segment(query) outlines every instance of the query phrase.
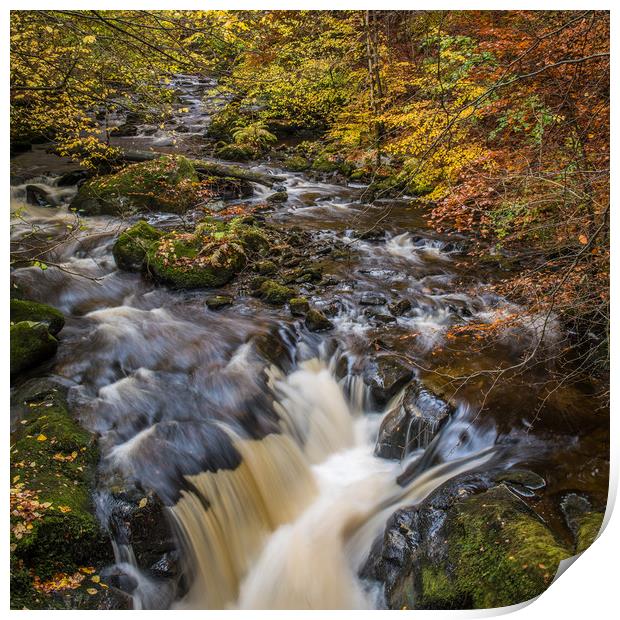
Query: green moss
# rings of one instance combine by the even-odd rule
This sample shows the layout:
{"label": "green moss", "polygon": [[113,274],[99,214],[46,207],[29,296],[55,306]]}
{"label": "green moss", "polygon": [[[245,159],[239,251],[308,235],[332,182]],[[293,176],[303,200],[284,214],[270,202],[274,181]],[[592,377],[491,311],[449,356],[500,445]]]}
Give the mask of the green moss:
{"label": "green moss", "polygon": [[64,315],[59,311],[51,306],[31,301],[11,299],[10,304],[10,320],[14,323],[25,321],[46,323],[49,332],[55,336],[63,327],[65,322]]}
{"label": "green moss", "polygon": [[273,261],[267,260],[261,260],[256,263],[254,267],[257,272],[262,275],[269,275],[274,274],[277,270],[277,266]]}
{"label": "green moss", "polygon": [[146,221],[142,220],[125,230],[116,241],[113,247],[113,255],[116,263],[119,268],[129,271],[141,271],[148,251],[152,244],[163,236],[164,233],[150,225]]}
{"label": "green moss", "polygon": [[592,512],[584,515],[580,520],[578,526],[576,545],[576,553],[581,553],[587,549],[594,541],[598,535],[601,529],[604,517],[604,513],[596,512]]}
{"label": "green moss", "polygon": [[263,281],[258,290],[258,293],[261,298],[268,303],[275,305],[282,305],[295,296],[295,290],[291,288],[278,283],[275,280],[267,280]]}
{"label": "green moss", "polygon": [[228,144],[223,146],[216,151],[216,156],[222,159],[232,161],[241,161],[239,162],[247,161],[253,158],[255,154],[252,148],[247,146],[234,144]]}
{"label": "green moss", "polygon": [[[11,601],[13,607],[49,606],[49,600],[32,589],[34,575],[44,581],[59,573],[72,574],[82,567],[106,563],[112,560],[110,546],[93,513],[90,492],[98,456],[93,436],[78,425],[69,414],[64,393],[60,388],[54,387],[38,396],[36,401],[28,401],[29,412],[12,436],[11,459]],[[28,501],[37,501],[37,515],[30,523],[31,528],[24,532],[21,526],[28,521],[24,515],[24,503]]]}
{"label": "green moss", "polygon": [[289,300],[289,305],[291,313],[295,316],[304,316],[308,312],[309,308],[309,304],[308,300],[304,297],[295,297]]}
{"label": "green moss", "polygon": [[328,330],[333,328],[333,324],[323,313],[318,310],[314,309],[309,309],[306,315],[305,319],[305,323],[309,330],[317,332],[324,331]]}
{"label": "green moss", "polygon": [[273,204],[282,203],[286,202],[288,199],[288,193],[285,191],[279,191],[269,195],[266,199],[266,201]]}
{"label": "green moss", "polygon": [[115,174],[96,178],[83,184],[71,204],[72,207],[91,215],[107,214],[114,215],[139,211],[165,211],[177,213],[183,213],[199,201],[198,192],[200,188],[197,175],[193,165],[186,157],[167,155],[154,160],[130,165]]}
{"label": "green moss", "polygon": [[296,172],[300,172],[309,169],[311,165],[309,161],[305,157],[294,155],[287,158],[283,161],[283,166],[287,169]]}
{"label": "green moss", "polygon": [[49,332],[46,324],[27,321],[23,321],[10,326],[10,358],[12,375],[28,369],[37,365],[50,358],[56,353],[58,342]]}
{"label": "green moss", "polygon": [[445,528],[448,550],[448,561],[443,569],[426,561],[422,564],[420,590],[415,597],[415,606],[419,608],[452,608],[465,605],[475,608],[491,608],[511,605],[529,600],[541,594],[553,580],[561,560],[571,556],[571,552],[557,541],[547,526],[504,486],[500,486],[455,505]]}
{"label": "green moss", "polygon": [[318,155],[312,163],[312,169],[318,172],[329,173],[333,172],[340,171],[340,167],[338,163],[332,160],[328,157],[324,155]]}

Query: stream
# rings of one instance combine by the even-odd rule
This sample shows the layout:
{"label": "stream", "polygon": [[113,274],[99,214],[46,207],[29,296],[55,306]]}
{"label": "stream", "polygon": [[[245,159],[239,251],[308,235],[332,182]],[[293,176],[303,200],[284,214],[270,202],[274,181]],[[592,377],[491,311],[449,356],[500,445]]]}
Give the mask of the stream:
{"label": "stream", "polygon": [[[379,458],[375,451],[382,420],[403,402],[405,385],[383,403],[374,395],[365,370],[378,353],[403,359],[416,382],[429,366],[465,368],[467,372],[517,363],[530,343],[541,335],[541,320],[482,287],[489,274],[466,254],[466,239],[439,235],[426,226],[424,210],[406,198],[365,203],[364,187],[283,171],[266,161],[253,166],[264,173],[284,175],[288,201],[264,215],[270,223],[301,230],[323,243],[346,248],[345,260],[319,256],[327,265],[328,284],[303,283],[299,290],[335,324],[333,330],[314,334],[284,308],[273,308],[250,296],[236,296],[234,305],[217,311],[207,309],[204,291],[177,291],[152,283],[139,274],[118,271],[112,256],[113,240],[130,222],[104,216],[78,219],[67,207],[77,188],[57,186],[59,175],[76,167],[39,147],[12,159],[12,239],[23,246],[33,225],[60,239],[69,226],[84,227],[46,256],[48,268],[16,267],[11,277],[28,298],[51,304],[67,315],[57,354],[44,371],[68,386],[71,408],[83,426],[98,435],[101,454],[96,495],[97,514],[113,540],[117,572],[122,575],[136,608],[363,609],[384,607],[381,587],[358,576],[370,549],[396,508],[417,504],[445,482],[462,473],[493,468],[527,467],[545,479],[545,490],[527,501],[561,534],[566,532],[556,505],[566,490],[582,490],[604,498],[608,483],[594,440],[605,426],[604,416],[595,417],[589,388],[560,387],[538,413],[534,386],[547,371],[540,369],[498,386],[482,416],[483,393],[477,381],[469,382],[450,399],[455,410],[440,430],[418,426],[408,430],[402,459]],[[160,497],[179,548],[186,578],[182,589],[172,580],[159,579],[138,562],[121,529],[109,526],[118,507],[117,489],[128,486]],[[142,127],[135,136],[115,138],[119,143],[133,147],[192,152],[209,121],[199,94],[205,83],[185,77],[175,85],[186,90],[179,103],[191,111],[171,123],[178,132]],[[480,350],[445,342],[450,326],[487,322],[515,312],[523,319],[498,346]],[[57,200],[55,209],[26,203],[27,185],[37,184]],[[175,214],[148,214],[150,224],[171,228],[184,224]],[[552,324],[545,331],[545,347],[561,342],[560,326]],[[256,184],[253,196],[233,204],[262,203],[269,192]],[[386,308],[405,299],[411,309],[395,317]],[[212,292],[230,295],[229,285]]]}

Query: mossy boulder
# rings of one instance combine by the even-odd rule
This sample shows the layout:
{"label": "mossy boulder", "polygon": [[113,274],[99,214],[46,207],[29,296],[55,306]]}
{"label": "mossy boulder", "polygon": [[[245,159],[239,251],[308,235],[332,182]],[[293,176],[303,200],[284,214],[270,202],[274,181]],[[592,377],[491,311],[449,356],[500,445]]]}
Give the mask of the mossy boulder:
{"label": "mossy boulder", "polygon": [[441,488],[424,501],[419,508],[408,508],[397,511],[389,521],[379,552],[374,551],[381,559],[373,566],[374,576],[385,582],[387,606],[393,609],[455,609],[504,607],[527,601],[539,595],[550,585],[562,560],[572,555],[572,550],[556,537],[542,519],[527,506],[507,485],[503,483],[480,492],[471,493],[476,481],[467,479],[459,483],[450,482],[451,490],[447,495]]}
{"label": "mossy boulder", "polygon": [[161,211],[177,213],[184,213],[200,201],[201,184],[191,161],[180,155],[167,155],[150,161],[129,165],[114,174],[95,178],[84,183],[71,203],[71,207],[89,215],[117,215],[143,211]]}
{"label": "mossy boulder", "polygon": [[311,309],[306,313],[305,320],[305,325],[310,331],[317,332],[326,331],[333,328],[333,323],[320,311],[316,309]]}
{"label": "mossy boulder", "polygon": [[266,200],[267,202],[272,204],[283,203],[288,200],[288,193],[285,191],[277,191],[267,197]]}
{"label": "mossy boulder", "polygon": [[91,497],[91,491],[98,454],[93,435],[78,426],[69,413],[63,388],[50,385],[48,390],[36,393],[36,399],[27,402],[28,412],[12,435],[11,460],[11,607],[45,608],[66,606],[63,602],[48,592],[55,589],[50,581],[70,578],[78,585],[62,592],[72,597],[83,595],[88,599],[86,588],[92,587],[100,594],[100,586],[90,579],[93,569],[113,561],[112,549],[106,535],[101,529],[95,517]]}
{"label": "mossy boulder", "polygon": [[262,275],[271,275],[277,272],[277,266],[273,261],[265,259],[257,262],[254,267],[257,272]]}
{"label": "mossy boulder", "polygon": [[162,231],[155,228],[143,220],[130,227],[120,234],[113,247],[113,255],[118,268],[128,271],[140,271],[143,267],[147,253],[152,244],[164,235]]}
{"label": "mossy boulder", "polygon": [[309,169],[311,165],[310,161],[303,157],[298,155],[294,155],[287,158],[283,161],[283,165],[285,168],[294,172],[301,172]]}
{"label": "mossy boulder", "polygon": [[604,517],[604,513],[600,512],[588,512],[579,519],[577,527],[576,540],[576,553],[581,553],[587,549],[594,541],[597,537],[602,527]]}
{"label": "mossy boulder", "polygon": [[283,305],[296,296],[296,291],[271,279],[267,279],[262,281],[255,294],[261,298],[266,302],[273,305]]}
{"label": "mossy boulder", "polygon": [[55,308],[49,305],[27,300],[11,299],[10,304],[10,318],[11,322],[16,323],[27,321],[42,323],[46,324],[50,334],[55,335],[63,328],[65,322],[64,315]]}
{"label": "mossy boulder", "polygon": [[251,160],[255,155],[254,151],[250,146],[235,144],[226,144],[218,149],[216,152],[217,157],[225,160],[241,162]]}
{"label": "mossy boulder", "polygon": [[58,345],[58,341],[49,331],[48,327],[44,322],[21,321],[10,326],[10,358],[11,376],[38,365],[55,355]]}
{"label": "mossy boulder", "polygon": [[304,316],[308,312],[310,308],[308,300],[304,297],[295,297],[289,300],[289,306],[292,316]]}
{"label": "mossy boulder", "polygon": [[210,310],[219,310],[227,306],[231,306],[234,300],[231,296],[223,295],[213,295],[206,298],[205,303]]}

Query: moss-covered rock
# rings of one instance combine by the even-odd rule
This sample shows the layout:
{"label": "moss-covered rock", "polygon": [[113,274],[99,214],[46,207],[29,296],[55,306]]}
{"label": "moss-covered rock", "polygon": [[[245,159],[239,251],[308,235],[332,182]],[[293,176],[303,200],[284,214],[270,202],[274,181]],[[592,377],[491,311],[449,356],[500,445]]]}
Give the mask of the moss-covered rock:
{"label": "moss-covered rock", "polygon": [[250,147],[244,145],[234,144],[226,144],[218,149],[216,152],[216,156],[221,159],[241,162],[251,160],[255,155],[254,150]]}
{"label": "moss-covered rock", "polygon": [[261,283],[256,292],[257,296],[261,297],[265,301],[270,304],[277,305],[283,305],[291,299],[295,297],[296,291],[273,280],[267,279]]}
{"label": "moss-covered rock", "polygon": [[183,213],[200,201],[202,187],[192,163],[185,157],[174,155],[167,155],[150,161],[129,165],[114,174],[95,178],[83,184],[71,204],[71,207],[90,215],[115,215],[143,211],[163,211],[177,213]]}
{"label": "moss-covered rock", "polygon": [[576,553],[581,553],[587,549],[594,541],[597,537],[601,529],[604,517],[604,513],[600,512],[588,512],[579,519],[576,538]]}
{"label": "moss-covered rock", "polygon": [[254,267],[257,272],[262,275],[272,275],[278,270],[276,265],[273,261],[265,259],[267,260],[262,260],[257,262]]}
{"label": "moss-covered rock", "polygon": [[141,220],[120,234],[113,247],[113,255],[118,268],[129,271],[140,271],[143,267],[146,256],[153,243],[161,238],[164,233],[150,225],[146,221]]}
{"label": "moss-covered rock", "polygon": [[230,296],[224,295],[214,295],[206,298],[205,303],[210,310],[219,310],[227,306],[232,305],[234,299]]}
{"label": "moss-covered rock", "polygon": [[319,332],[329,330],[333,328],[333,323],[320,311],[316,309],[311,309],[306,313],[305,320],[305,325],[310,331]]}
{"label": "moss-covered rock", "polygon": [[37,399],[27,403],[29,412],[12,436],[11,461],[11,606],[15,608],[36,608],[65,607],[64,603],[47,594],[57,588],[50,581],[72,580],[76,586],[62,591],[73,597],[79,596],[80,590],[88,598],[86,587],[101,588],[89,578],[94,568],[113,561],[110,544],[95,518],[90,494],[98,453],[92,435],[77,425],[68,412],[64,391],[59,386],[51,386],[46,392],[37,394]]}
{"label": "moss-covered rock", "polygon": [[295,297],[289,300],[289,306],[292,316],[303,316],[307,313],[310,308],[308,300],[304,297]]}
{"label": "moss-covered rock", "polygon": [[294,155],[287,158],[283,161],[283,166],[287,169],[295,172],[299,172],[304,171],[310,168],[311,164],[306,158],[298,155]]}
{"label": "moss-covered rock", "polygon": [[11,375],[15,374],[33,367],[52,357],[56,352],[58,345],[56,338],[51,335],[46,324],[39,322],[23,321],[10,326],[10,357]]}
{"label": "moss-covered rock", "polygon": [[25,321],[37,322],[46,324],[50,334],[55,335],[63,328],[65,322],[64,315],[55,308],[46,304],[25,300],[11,299],[10,304],[10,320],[14,323]]}
{"label": "moss-covered rock", "polygon": [[465,479],[462,484],[453,484],[451,497],[440,491],[433,494],[417,509],[403,509],[395,513],[387,527],[383,542],[379,575],[386,582],[386,600],[390,608],[450,609],[503,607],[527,601],[541,594],[553,580],[560,562],[572,555],[572,551],[557,539],[546,524],[504,483],[471,495],[475,482]]}
{"label": "moss-covered rock", "polygon": [[274,204],[287,202],[288,198],[288,193],[285,191],[277,191],[270,195],[266,198],[267,202]]}

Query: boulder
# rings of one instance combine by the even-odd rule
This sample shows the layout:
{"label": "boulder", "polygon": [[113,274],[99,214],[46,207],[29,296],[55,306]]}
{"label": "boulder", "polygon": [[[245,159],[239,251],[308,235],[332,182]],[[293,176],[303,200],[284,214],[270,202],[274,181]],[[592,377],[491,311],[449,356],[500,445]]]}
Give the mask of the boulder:
{"label": "boulder", "polygon": [[380,293],[370,292],[365,292],[361,294],[359,301],[360,305],[367,306],[378,306],[383,305],[387,303],[386,297]]}
{"label": "boulder", "polygon": [[466,474],[453,479],[441,486],[418,506],[400,509],[388,521],[384,534],[375,544],[362,573],[364,577],[382,582],[385,588],[385,602],[389,609],[478,609],[508,606],[527,601],[541,594],[551,584],[561,560],[572,556],[572,550],[559,541],[543,520],[503,483],[497,484],[480,474]]}
{"label": "boulder", "polygon": [[434,437],[448,420],[454,409],[427,389],[414,382],[406,388],[402,398],[386,415],[382,421],[374,453],[379,457],[400,460],[414,450],[427,447]]}
{"label": "boulder", "polygon": [[288,193],[285,191],[277,191],[266,198],[267,203],[285,203],[288,199]]}
{"label": "boulder", "polygon": [[291,299],[295,297],[296,291],[290,287],[280,284],[274,280],[266,279],[260,285],[257,292],[257,295],[266,302],[273,305],[283,305]]}
{"label": "boulder", "polygon": [[50,334],[57,335],[63,327],[65,322],[64,315],[54,307],[44,304],[32,301],[17,299],[13,298],[10,302],[10,319],[12,323],[18,323],[24,321],[36,322],[45,324]]}
{"label": "boulder", "polygon": [[32,205],[46,207],[53,207],[58,206],[58,202],[50,192],[41,186],[33,184],[28,184],[25,189],[26,193],[26,202]]}
{"label": "boulder", "polygon": [[317,332],[326,331],[333,328],[333,323],[320,311],[316,309],[309,309],[305,318],[305,325],[310,331]]}
{"label": "boulder", "polygon": [[50,333],[46,324],[41,322],[21,321],[10,326],[10,360],[11,376],[35,366],[55,355],[58,345],[56,338]]}
{"label": "boulder", "polygon": [[146,221],[141,220],[120,234],[113,247],[113,255],[118,268],[128,271],[139,271],[143,268],[146,256],[149,249],[153,243],[162,237],[164,233],[150,225]]}
{"label": "boulder", "polygon": [[308,300],[304,297],[296,297],[289,300],[289,306],[292,316],[304,316],[308,312],[310,307]]}
{"label": "boulder", "polygon": [[383,405],[394,396],[411,380],[413,373],[410,365],[397,355],[389,354],[384,354],[369,359],[365,365],[363,374],[365,383],[370,387],[371,393],[375,401],[379,405]]}
{"label": "boulder", "polygon": [[395,316],[401,316],[405,314],[411,310],[412,306],[411,302],[407,299],[402,299],[389,305],[388,308],[391,313]]}

